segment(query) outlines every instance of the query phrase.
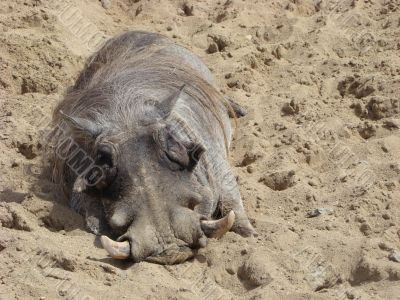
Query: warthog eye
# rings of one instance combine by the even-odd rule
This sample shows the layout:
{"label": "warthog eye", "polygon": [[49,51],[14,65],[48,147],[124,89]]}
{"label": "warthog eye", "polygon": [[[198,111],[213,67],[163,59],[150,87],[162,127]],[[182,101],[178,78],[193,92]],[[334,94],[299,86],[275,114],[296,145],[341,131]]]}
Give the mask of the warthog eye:
{"label": "warthog eye", "polygon": [[[111,145],[105,144],[104,145],[100,145],[97,151],[95,162],[95,165],[101,169],[103,173],[100,180],[95,183],[90,183],[95,186],[99,189],[102,189],[110,185],[114,180],[117,174],[117,169],[115,165],[115,153]],[[86,177],[88,181],[90,177],[90,171]]]}
{"label": "warthog eye", "polygon": [[180,170],[185,170],[192,171],[196,165],[205,149],[202,145],[186,141],[181,141],[177,135],[173,132],[172,127],[167,125],[160,128],[154,133],[154,139],[162,152],[163,160],[167,161],[170,168],[175,171]]}

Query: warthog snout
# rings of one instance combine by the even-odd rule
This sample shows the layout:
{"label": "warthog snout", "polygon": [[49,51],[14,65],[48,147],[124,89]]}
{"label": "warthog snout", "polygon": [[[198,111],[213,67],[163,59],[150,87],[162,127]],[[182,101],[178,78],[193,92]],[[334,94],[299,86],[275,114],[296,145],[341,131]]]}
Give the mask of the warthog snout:
{"label": "warthog snout", "polygon": [[[221,238],[225,233],[231,229],[235,219],[235,215],[232,210],[228,215],[218,220],[200,220],[200,224],[201,228],[207,237],[212,238]],[[131,245],[136,246],[132,242],[134,238],[122,241],[114,241],[103,235],[101,238],[101,242],[103,247],[113,259],[126,259],[133,256],[137,251],[133,250]],[[164,264],[173,264],[183,262],[192,257],[193,255],[193,250],[189,248],[185,247],[183,249],[175,248],[170,248],[162,252],[158,255],[153,255],[145,258],[145,260]],[[199,246],[205,246],[204,244]]]}

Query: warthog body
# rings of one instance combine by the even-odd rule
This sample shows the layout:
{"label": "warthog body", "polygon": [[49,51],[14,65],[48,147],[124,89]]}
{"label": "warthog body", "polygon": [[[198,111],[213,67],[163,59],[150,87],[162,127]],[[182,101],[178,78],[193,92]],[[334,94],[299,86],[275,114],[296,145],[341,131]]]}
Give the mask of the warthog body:
{"label": "warthog body", "polygon": [[[97,234],[106,232],[118,238],[119,243],[111,241],[114,250],[107,249],[113,257],[122,258],[129,256],[136,261],[146,260],[162,263],[174,263],[182,261],[191,256],[192,250],[206,245],[207,237],[215,237],[221,226],[227,226],[241,235],[248,236],[255,232],[244,211],[238,187],[229,165],[227,155],[232,133],[228,112],[231,107],[215,87],[210,71],[195,55],[161,35],[143,32],[129,32],[111,39],[95,54],[91,57],[75,84],[55,110],[54,119],[58,132],[64,132],[56,135],[57,143],[54,153],[54,176],[64,187],[73,208],[85,215],[89,229]],[[125,255],[111,254],[115,249],[125,251]],[[218,223],[212,220],[225,216],[225,220]]]}

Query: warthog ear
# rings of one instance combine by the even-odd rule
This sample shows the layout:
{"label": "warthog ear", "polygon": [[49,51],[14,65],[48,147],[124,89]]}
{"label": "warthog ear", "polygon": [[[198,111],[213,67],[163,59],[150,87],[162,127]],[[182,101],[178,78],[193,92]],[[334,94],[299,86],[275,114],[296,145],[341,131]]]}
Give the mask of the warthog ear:
{"label": "warthog ear", "polygon": [[177,101],[180,97],[185,86],[185,84],[184,84],[175,92],[160,103],[158,107],[161,111],[162,115],[164,119],[168,117],[172,111]]}
{"label": "warthog ear", "polygon": [[79,130],[84,132],[92,136],[92,137],[96,137],[102,132],[102,128],[93,122],[89,120],[77,117],[73,117],[66,114],[63,111],[59,110],[60,114],[65,121],[72,127]]}

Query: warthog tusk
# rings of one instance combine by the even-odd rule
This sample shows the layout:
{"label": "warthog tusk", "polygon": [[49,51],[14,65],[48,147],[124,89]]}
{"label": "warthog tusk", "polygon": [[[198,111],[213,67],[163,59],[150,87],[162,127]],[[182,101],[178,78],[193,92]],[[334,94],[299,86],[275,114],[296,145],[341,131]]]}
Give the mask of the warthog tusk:
{"label": "warthog tusk", "polygon": [[217,239],[221,237],[227,232],[230,230],[235,220],[235,213],[231,210],[226,216],[218,220],[212,220],[210,221],[206,220],[202,220],[201,223],[201,227],[206,236],[210,238],[217,238]]}
{"label": "warthog tusk", "polygon": [[130,245],[128,241],[118,242],[112,240],[106,236],[102,235],[100,239],[103,247],[108,253],[112,258],[119,259],[126,259],[129,257],[130,253]]}

